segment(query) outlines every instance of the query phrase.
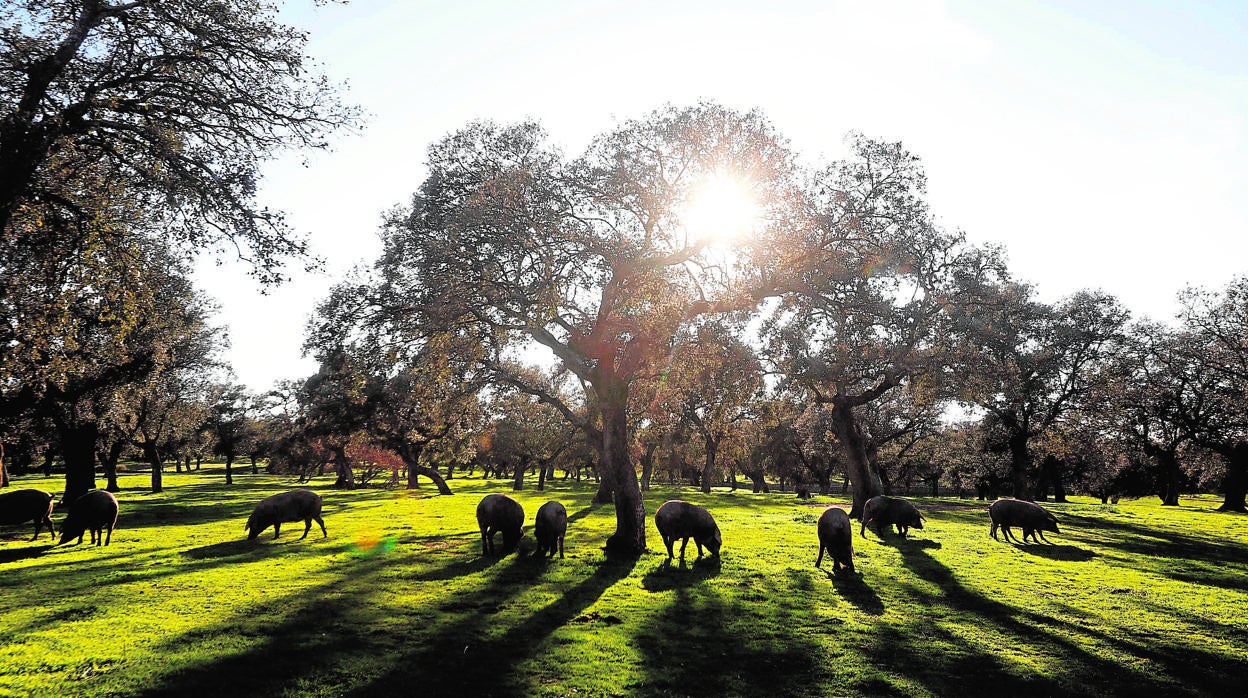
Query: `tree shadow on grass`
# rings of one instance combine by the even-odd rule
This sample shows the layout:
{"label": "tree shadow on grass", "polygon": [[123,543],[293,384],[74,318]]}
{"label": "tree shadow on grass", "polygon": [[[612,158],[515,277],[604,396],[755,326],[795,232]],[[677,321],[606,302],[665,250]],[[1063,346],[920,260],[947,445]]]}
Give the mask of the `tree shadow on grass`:
{"label": "tree shadow on grass", "polygon": [[[813,632],[799,630],[815,623],[807,608],[776,602],[744,603],[707,585],[692,587],[676,587],[670,603],[648,616],[633,640],[643,656],[641,664],[647,673],[638,685],[620,687],[621,692],[633,695],[721,696],[730,695],[804,695],[817,693],[828,672],[826,659],[813,639]],[[770,586],[756,591],[769,598],[785,591]]]}
{"label": "tree shadow on grass", "polygon": [[220,653],[220,646],[237,647],[241,641],[253,640],[241,650],[190,666],[184,665],[161,677],[137,695],[147,698],[161,696],[286,695],[303,691],[322,694],[339,694],[357,678],[341,668],[367,666],[375,661],[375,653],[395,650],[384,645],[395,633],[377,631],[386,623],[383,611],[370,601],[375,589],[382,583],[377,573],[382,563],[376,559],[358,561],[346,572],[324,584],[281,598],[264,601],[225,621],[195,629],[169,640],[156,651],[173,652],[201,646]]}
{"label": "tree shadow on grass", "polygon": [[1030,544],[1014,544],[1016,549],[1028,554],[1052,560],[1079,562],[1086,562],[1097,556],[1095,552],[1078,546],[1057,544]]}
{"label": "tree shadow on grass", "polygon": [[[915,587],[910,592],[921,608],[943,604],[955,611],[975,617],[982,633],[998,636],[1014,650],[1047,659],[1052,671],[1037,671],[1035,665],[1002,660],[989,638],[978,642],[948,630],[946,625],[918,617],[901,627],[880,626],[869,656],[888,657],[887,670],[920,682],[938,696],[964,692],[966,685],[993,685],[995,693],[1033,695],[1226,695],[1241,691],[1247,665],[1207,652],[1194,645],[1183,645],[1149,633],[1137,634],[1126,625],[1115,635],[1061,618],[1020,609],[989,598],[962,585],[948,568],[921,549],[900,548],[904,564],[918,576],[941,589],[939,596]],[[1154,667],[1122,663],[1088,650],[1089,645],[1114,648],[1125,655],[1147,659]]]}
{"label": "tree shadow on grass", "polygon": [[1183,558],[1200,561],[1230,563],[1248,566],[1248,548],[1234,543],[1221,543],[1169,530],[1102,518],[1087,517],[1075,514],[1066,514],[1065,518],[1079,521],[1088,530],[1110,530],[1123,535],[1109,536],[1097,540],[1098,544],[1126,553],[1164,560]]}
{"label": "tree shadow on grass", "polygon": [[635,559],[608,560],[598,565],[590,575],[562,592],[559,597],[539,610],[515,621],[506,616],[505,607],[509,600],[528,591],[534,578],[544,568],[517,561],[500,570],[491,583],[442,605],[438,613],[455,612],[454,616],[438,624],[432,633],[414,639],[411,651],[389,658],[389,668],[379,676],[349,692],[350,696],[405,695],[415,686],[425,695],[498,696],[522,695],[528,692],[515,669],[529,657],[538,656],[552,634],[569,623],[594,623],[617,624],[621,619],[611,614],[594,613],[582,615],[610,587],[630,574],[635,564]]}

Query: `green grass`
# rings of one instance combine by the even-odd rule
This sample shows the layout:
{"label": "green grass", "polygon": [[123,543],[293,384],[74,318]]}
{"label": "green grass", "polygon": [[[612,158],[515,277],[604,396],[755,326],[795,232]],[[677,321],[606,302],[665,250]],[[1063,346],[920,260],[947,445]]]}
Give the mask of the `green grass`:
{"label": "green grass", "polygon": [[[560,499],[571,514],[566,559],[542,562],[530,557],[482,558],[473,512],[484,493],[509,490],[506,482],[454,478],[455,497],[434,492],[334,491],[324,479],[311,485],[324,495],[328,540],[289,524],[278,540],[244,541],[243,524],[255,500],[294,485],[281,477],[243,475],[228,489],[217,470],[167,476],[165,493],[147,494],[144,475],[124,476],[119,527],[108,548],[27,542],[33,526],[0,528],[0,695],[90,696],[509,695],[1243,695],[1248,679],[1248,517],[1214,513],[1211,498],[1185,500],[1181,508],[1162,508],[1149,499],[1106,507],[1086,500],[1050,506],[1062,524],[1053,546],[1017,546],[989,539],[985,506],[969,500],[917,499],[929,522],[909,540],[854,537],[858,577],[835,578],[813,567],[817,515],[833,498],[804,504],[792,496],[660,487],[647,495],[650,512],[664,499],[679,497],[710,506],[724,534],[722,560],[668,566],[652,522],[647,533],[651,552],[634,562],[605,561],[601,545],[614,526],[613,508],[589,504],[595,487],[557,481],[545,491],[518,492],[529,522],[542,501]],[[58,490],[60,481],[18,477],[15,486]],[[390,536],[395,545],[364,555],[357,543]]]}

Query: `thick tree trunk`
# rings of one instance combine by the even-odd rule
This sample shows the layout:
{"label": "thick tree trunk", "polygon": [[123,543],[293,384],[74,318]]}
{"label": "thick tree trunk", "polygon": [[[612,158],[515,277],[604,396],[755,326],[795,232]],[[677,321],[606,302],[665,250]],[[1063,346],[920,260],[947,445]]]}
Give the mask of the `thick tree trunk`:
{"label": "thick tree trunk", "polygon": [[653,472],[654,460],[654,455],[657,448],[657,443],[647,447],[639,459],[642,467],[642,471],[640,487],[643,492],[649,491]]}
{"label": "thick tree trunk", "polygon": [[225,471],[226,477],[225,484],[229,485],[233,484],[233,479],[232,466],[234,458],[234,454],[226,454],[225,459]]}
{"label": "thick tree trunk", "polygon": [[755,493],[769,493],[769,487],[765,479],[765,472],[761,470],[744,471],[743,474],[752,481],[752,491]]}
{"label": "thick tree trunk", "polygon": [[1157,457],[1161,471],[1160,476],[1160,491],[1159,496],[1163,506],[1179,506],[1180,474],[1179,464],[1176,453],[1167,449],[1157,451]]}
{"label": "thick tree trunk", "polygon": [[101,451],[98,455],[103,474],[106,480],[106,490],[110,492],[119,492],[120,490],[117,479],[117,464],[124,449],[126,443],[120,441],[116,441],[110,445],[108,451]]}
{"label": "thick tree trunk", "polygon": [[41,467],[42,473],[44,477],[50,477],[52,474],[52,468],[54,457],[52,449],[48,448],[44,454],[44,459]]}
{"label": "thick tree trunk", "polygon": [[345,446],[335,446],[330,449],[333,455],[332,458],[337,476],[334,486],[335,488],[351,490],[356,486],[352,465],[350,459],[345,455]]}
{"label": "thick tree trunk", "polygon": [[701,492],[710,494],[711,490],[712,475],[713,475],[716,462],[718,446],[718,440],[711,438],[705,438],[705,449],[706,451],[704,464],[701,475]]}
{"label": "thick tree trunk", "polygon": [[820,494],[826,496],[832,494],[832,482],[830,472],[823,470],[816,470],[814,474],[819,485]]}
{"label": "thick tree trunk", "polygon": [[66,470],[66,483],[63,502],[69,504],[85,493],[95,488],[95,448],[99,433],[97,425],[93,422],[63,427],[58,430],[61,442],[61,448]]}
{"label": "thick tree trunk", "polygon": [[628,390],[627,385],[622,383],[599,391],[603,429],[603,446],[600,464],[601,474],[614,494],[616,513],[616,531],[608,539],[605,547],[609,554],[636,556],[644,553],[646,548],[645,531],[646,513],[636,473],[629,458],[627,412]]}
{"label": "thick tree trunk", "polygon": [[1248,495],[1248,443],[1241,443],[1224,455],[1227,471],[1223,482],[1224,492],[1224,503],[1216,510],[1225,512],[1232,511],[1246,513],[1246,495]]}
{"label": "thick tree trunk", "polygon": [[852,483],[853,503],[849,516],[854,519],[861,519],[863,507],[867,500],[882,493],[882,484],[868,457],[864,437],[854,415],[852,407],[844,400],[838,398],[833,402],[832,421],[834,432],[843,445],[846,457],[846,473]]}
{"label": "thick tree trunk", "polygon": [[159,453],[156,443],[150,440],[145,440],[142,444],[142,449],[144,456],[151,468],[151,492],[156,493],[163,491],[163,460]]}
{"label": "thick tree trunk", "polygon": [[933,476],[930,480],[931,486],[931,497],[939,497],[939,482],[940,478],[938,474],[937,476]]}
{"label": "thick tree trunk", "polygon": [[253,454],[249,454],[250,463],[251,469],[251,474],[255,475],[259,474],[257,462],[257,456]]}
{"label": "thick tree trunk", "polygon": [[417,444],[407,443],[399,446],[395,450],[403,460],[407,467],[408,475],[407,489],[416,489],[418,486],[417,477],[422,474],[432,480],[441,495],[450,495],[454,494],[441,474],[437,469],[420,465],[420,457],[424,447]]}
{"label": "thick tree trunk", "polygon": [[1030,451],[1028,435],[1024,432],[1014,432],[1009,439],[1009,446],[1011,457],[1011,480],[1013,487],[1013,498],[1033,502],[1033,494],[1030,487],[1029,478],[1032,456]]}
{"label": "thick tree trunk", "polygon": [[523,489],[523,483],[526,472],[528,470],[530,461],[528,457],[522,457],[516,466],[513,476],[513,491],[518,491]]}

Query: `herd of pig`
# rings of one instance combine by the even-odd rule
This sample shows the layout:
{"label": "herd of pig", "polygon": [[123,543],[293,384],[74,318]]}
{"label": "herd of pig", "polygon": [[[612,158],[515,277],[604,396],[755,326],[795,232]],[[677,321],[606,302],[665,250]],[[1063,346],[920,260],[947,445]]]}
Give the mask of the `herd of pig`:
{"label": "herd of pig", "polygon": [[[722,535],[713,517],[706,508],[680,500],[670,500],[659,507],[654,520],[670,559],[675,558],[674,541],[681,540],[680,557],[683,562],[689,539],[693,539],[701,559],[704,547],[717,557],[722,545]],[[250,540],[272,525],[277,539],[282,523],[302,521],[306,526],[301,540],[307,536],[314,520],[327,538],[327,533],[321,514],[322,498],[310,490],[298,489],[269,496],[257,504],[245,525]],[[105,490],[92,490],[73,501],[61,526],[61,544],[76,539],[79,544],[89,530],[92,544],[109,545],[119,512],[117,499]],[[524,511],[519,502],[503,494],[489,494],[477,505],[476,514],[484,555],[496,554],[494,537],[501,533],[504,542],[497,550],[504,555],[516,549],[523,535]],[[1007,541],[1019,542],[1011,528],[1022,528],[1022,542],[1044,540],[1044,531],[1058,532],[1056,517],[1040,506],[1023,500],[1002,499],[989,506],[990,534],[996,540],[1001,529]],[[825,550],[831,559],[834,571],[854,572],[852,526],[845,510],[828,506],[817,522],[819,549],[815,567],[822,565]],[[52,520],[53,496],[37,489],[22,489],[0,495],[0,524],[13,525],[34,521],[36,540],[45,524],[51,537],[56,538]],[[880,536],[895,527],[898,535],[905,538],[910,528],[923,529],[924,516],[910,501],[881,495],[869,500],[864,504],[860,535],[872,524]],[[533,526],[538,556],[563,556],[568,517],[565,506],[556,501],[548,501],[538,509]]]}
{"label": "herd of pig", "polygon": [[[655,524],[667,550],[669,560],[675,558],[674,542],[681,539],[680,557],[683,562],[688,541],[693,539],[701,559],[704,547],[717,557],[722,545],[722,535],[713,517],[706,508],[680,500],[670,500],[661,505],[655,515]],[[1007,541],[1020,542],[1011,530],[1017,526],[1023,530],[1022,543],[1041,540],[1048,543],[1043,531],[1058,532],[1057,520],[1051,513],[1034,503],[1021,500],[1006,499],[994,502],[989,508],[991,537],[998,541],[998,530],[1002,531]],[[481,534],[483,555],[495,554],[494,536],[500,532],[504,538],[501,552],[505,554],[515,549],[523,534],[524,513],[521,505],[506,495],[490,493],[478,504],[476,516]],[[845,509],[833,506],[824,510],[817,523],[819,549],[815,567],[821,567],[825,550],[831,558],[834,572],[854,573],[852,527]],[[924,516],[912,503],[904,499],[880,495],[869,500],[864,505],[860,535],[864,536],[869,524],[881,535],[895,527],[899,536],[906,537],[910,528],[923,529]],[[565,508],[560,502],[550,501],[540,507],[535,518],[534,527],[538,555],[554,555],[556,544],[561,558],[568,519]]]}

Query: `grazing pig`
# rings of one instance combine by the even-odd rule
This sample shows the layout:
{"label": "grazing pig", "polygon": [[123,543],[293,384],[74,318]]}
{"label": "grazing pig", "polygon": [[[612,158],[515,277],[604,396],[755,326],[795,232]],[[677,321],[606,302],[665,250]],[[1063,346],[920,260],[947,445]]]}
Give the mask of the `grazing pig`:
{"label": "grazing pig", "polygon": [[249,531],[248,540],[255,540],[262,531],[270,526],[274,528],[273,540],[279,536],[281,523],[300,521],[305,521],[305,531],[300,540],[305,539],[309,532],[313,521],[317,522],[322,530],[323,537],[327,537],[326,527],[321,516],[322,506],[322,497],[311,490],[297,489],[263,498],[256,506],[246,522],[245,529]]}
{"label": "grazing pig", "polygon": [[680,557],[683,562],[688,540],[693,537],[701,559],[704,545],[715,557],[719,556],[722,543],[722,538],[718,526],[707,509],[681,500],[670,500],[661,505],[655,515],[655,524],[666,546],[670,559],[674,558],[673,545],[677,539],[682,539],[682,544]]}
{"label": "grazing pig", "polygon": [[31,540],[37,540],[42,527],[45,523],[50,536],[55,539],[55,531],[50,516],[53,506],[53,497],[48,493],[35,489],[20,489],[0,495],[0,525],[18,525],[32,520],[35,524],[35,533]]}
{"label": "grazing pig", "polygon": [[553,558],[557,546],[560,559],[564,557],[564,541],[568,520],[566,509],[562,504],[556,501],[549,501],[541,506],[537,512],[535,520],[534,534],[537,542],[537,556],[544,556],[549,550],[549,557]]}
{"label": "grazing pig", "polygon": [[847,513],[839,507],[828,507],[818,520],[817,528],[819,543],[819,552],[815,567],[820,567],[825,549],[833,560],[833,572],[845,569],[850,573],[854,572],[852,540],[852,525]]}
{"label": "grazing pig", "polygon": [[1011,528],[1015,526],[1021,527],[1024,533],[1022,542],[1026,543],[1029,537],[1035,542],[1038,533],[1039,539],[1049,544],[1042,531],[1058,532],[1057,520],[1052,514],[1040,506],[1028,501],[1012,499],[1001,499],[993,503],[989,508],[991,523],[990,533],[994,540],[1000,540],[997,536],[998,527],[1003,530],[1007,542],[1020,542],[1012,534]]}
{"label": "grazing pig", "polygon": [[482,537],[483,554],[495,554],[493,536],[500,531],[503,535],[503,546],[500,554],[505,555],[515,550],[523,534],[524,511],[521,505],[508,496],[496,493],[487,495],[481,500],[476,510],[476,517]]}
{"label": "grazing pig", "polygon": [[[67,515],[63,522],[60,543],[64,544],[76,537],[77,543],[81,544],[85,532],[89,530],[91,534],[91,544],[107,546],[111,541],[111,534],[116,524],[119,508],[118,502],[112,493],[99,489],[89,491],[72,502]],[[103,531],[106,527],[108,532],[106,539]]]}
{"label": "grazing pig", "polygon": [[907,500],[879,495],[868,500],[864,506],[860,533],[865,539],[865,530],[867,526],[873,523],[878,534],[883,537],[884,532],[895,525],[898,534],[904,538],[911,526],[922,531],[925,518],[913,504]]}

